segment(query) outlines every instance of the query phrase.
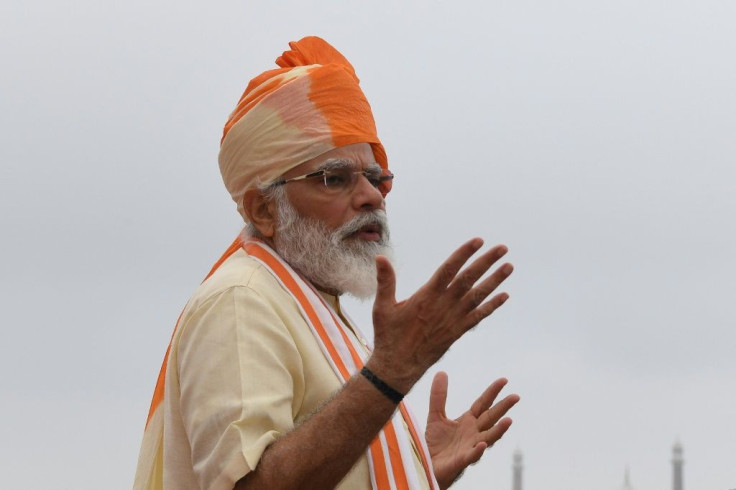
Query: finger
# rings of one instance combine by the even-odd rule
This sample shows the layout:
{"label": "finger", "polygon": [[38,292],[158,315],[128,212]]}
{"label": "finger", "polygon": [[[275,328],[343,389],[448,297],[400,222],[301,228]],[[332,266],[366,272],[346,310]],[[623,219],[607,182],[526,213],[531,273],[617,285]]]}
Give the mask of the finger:
{"label": "finger", "polygon": [[512,274],[514,269],[513,265],[509,263],[506,263],[501,266],[492,274],[475,287],[465,293],[464,301],[466,302],[468,308],[474,308],[481,304],[493,291]]}
{"label": "finger", "polygon": [[474,446],[469,452],[465,454],[464,458],[464,468],[479,461],[482,456],[484,452],[490,445],[485,442],[486,441],[481,441]]}
{"label": "finger", "polygon": [[448,375],[444,372],[440,371],[434,376],[431,388],[430,395],[428,417],[428,426],[431,421],[447,418],[445,410],[448,388]]}
{"label": "finger", "polygon": [[472,255],[480,249],[483,244],[483,240],[479,238],[474,238],[462,245],[450,255],[450,256],[437,270],[430,279],[427,284],[431,288],[441,291],[446,289],[462,267]]}
{"label": "finger", "polygon": [[395,297],[396,285],[396,279],[394,270],[389,260],[385,257],[380,255],[376,257],[377,281],[377,288],[374,303],[374,310],[380,306],[390,306],[396,303]]}
{"label": "finger", "polygon": [[514,394],[509,395],[489,409],[483,412],[478,419],[478,424],[481,430],[487,430],[496,424],[506,415],[508,411],[520,401],[520,396]]}
{"label": "finger", "polygon": [[512,425],[512,419],[507,417],[502,419],[492,427],[488,430],[481,433],[482,440],[490,447],[503,437],[503,436]]}
{"label": "finger", "polygon": [[479,257],[456,277],[449,286],[448,289],[455,291],[457,295],[462,295],[472,288],[476,281],[486,273],[490,268],[495,263],[508,252],[508,248],[504,245],[497,245],[483,254]]}
{"label": "finger", "polygon": [[471,311],[466,318],[465,325],[465,329],[468,330],[476,325],[485,318],[491,315],[495,310],[499,308],[508,300],[509,296],[505,291],[494,296],[489,300]]}
{"label": "finger", "polygon": [[470,411],[474,417],[479,418],[483,413],[489,409],[504,386],[507,384],[508,380],[504,378],[501,378],[496,380],[488,386],[476,401],[472,404]]}

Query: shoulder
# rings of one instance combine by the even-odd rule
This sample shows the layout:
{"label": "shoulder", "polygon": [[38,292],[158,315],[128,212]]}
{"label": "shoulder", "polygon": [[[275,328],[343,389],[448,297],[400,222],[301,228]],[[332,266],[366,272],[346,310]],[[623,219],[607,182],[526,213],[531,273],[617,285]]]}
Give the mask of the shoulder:
{"label": "shoulder", "polygon": [[238,250],[231,256],[206,280],[197,288],[188,302],[180,318],[175,339],[175,343],[201,342],[205,338],[215,342],[227,342],[248,338],[252,342],[265,336],[291,345],[294,332],[303,330],[304,320],[294,299],[269,270],[242,250]]}
{"label": "shoulder", "polygon": [[266,300],[274,300],[278,302],[289,301],[291,297],[272,274],[261,264],[240,249],[234,253],[207,279],[196,289],[186,307],[185,313],[195,311],[223,295],[237,294],[242,295],[260,297]]}

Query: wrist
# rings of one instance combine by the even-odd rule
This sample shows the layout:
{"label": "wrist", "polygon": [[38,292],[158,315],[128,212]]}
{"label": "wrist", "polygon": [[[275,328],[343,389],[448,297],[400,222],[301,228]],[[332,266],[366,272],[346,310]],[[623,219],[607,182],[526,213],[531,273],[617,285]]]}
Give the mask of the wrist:
{"label": "wrist", "polygon": [[408,393],[421,376],[414,376],[408,373],[403,373],[397,368],[396,364],[376,356],[374,350],[374,355],[366,362],[365,367],[386,384],[396,391],[404,395]]}
{"label": "wrist", "polygon": [[359,373],[364,377],[379,391],[394,404],[400,404],[406,393],[402,393],[395,389],[370,370],[369,368],[364,366]]}

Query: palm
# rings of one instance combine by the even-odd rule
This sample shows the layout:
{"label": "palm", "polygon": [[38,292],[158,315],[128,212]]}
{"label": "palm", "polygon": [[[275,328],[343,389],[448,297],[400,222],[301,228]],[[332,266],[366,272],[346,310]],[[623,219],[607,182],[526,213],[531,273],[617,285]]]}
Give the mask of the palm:
{"label": "palm", "polygon": [[491,384],[473,404],[470,409],[454,420],[447,418],[445,411],[445,405],[447,394],[447,374],[440,372],[435,376],[431,392],[429,413],[425,435],[437,480],[441,488],[448,488],[468,465],[475,463],[480,459],[484,451],[502,437],[511,424],[511,419],[502,417],[520,398],[516,395],[509,395],[495,405],[493,403],[501,390],[506,383],[506,379],[500,379]]}

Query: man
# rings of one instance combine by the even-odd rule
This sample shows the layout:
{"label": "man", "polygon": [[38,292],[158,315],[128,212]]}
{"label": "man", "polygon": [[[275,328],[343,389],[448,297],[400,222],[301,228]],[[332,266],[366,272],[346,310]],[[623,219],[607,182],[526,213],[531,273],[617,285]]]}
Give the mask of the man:
{"label": "man", "polygon": [[[494,247],[463,267],[482,246],[481,239],[470,240],[453,253],[422,288],[405,301],[397,302],[384,200],[393,183],[385,152],[377,136],[371,112],[351,65],[339,52],[319,38],[309,37],[296,43],[276,61],[280,67],[253,78],[225,127],[220,155],[222,177],[247,225],[243,237],[236,240],[189,301],[177,325],[159,377],[139,459],[135,488],[286,489],[447,488],[469,464],[474,463],[512,424],[504,415],[520,399],[513,394],[493,404],[506,381],[502,378],[489,386],[467,412],[456,420],[447,420],[444,411],[448,380],[442,372],[433,381],[427,429],[423,438],[402,398],[458,338],[505,302],[506,293],[491,295],[513,269],[509,263],[482,277],[506,252],[505,246]],[[338,296],[346,293],[365,298],[375,293],[373,348],[341,309]]]}

